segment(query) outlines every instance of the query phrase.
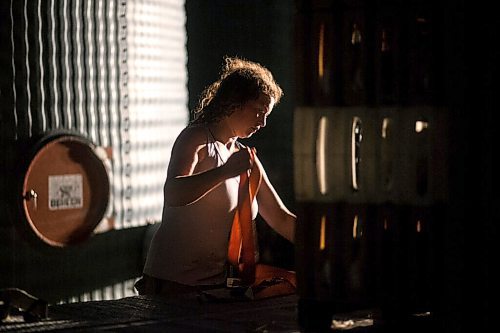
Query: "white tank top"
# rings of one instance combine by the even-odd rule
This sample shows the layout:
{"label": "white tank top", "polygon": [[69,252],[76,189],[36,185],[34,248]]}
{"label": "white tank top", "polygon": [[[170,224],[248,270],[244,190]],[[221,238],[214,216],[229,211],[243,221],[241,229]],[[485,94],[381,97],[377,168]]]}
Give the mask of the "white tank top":
{"label": "white tank top", "polygon": [[[238,194],[239,176],[225,180],[196,202],[185,206],[175,207],[164,206],[161,224],[152,239],[149,249],[143,273],[157,278],[169,280],[189,285],[207,285],[223,283],[225,279],[225,264],[227,259],[228,241],[234,214],[238,203]],[[213,160],[214,168],[223,165],[229,157],[230,152],[221,148],[207,129],[207,158]],[[252,212],[254,220],[257,214],[258,208],[256,199],[252,205]]]}

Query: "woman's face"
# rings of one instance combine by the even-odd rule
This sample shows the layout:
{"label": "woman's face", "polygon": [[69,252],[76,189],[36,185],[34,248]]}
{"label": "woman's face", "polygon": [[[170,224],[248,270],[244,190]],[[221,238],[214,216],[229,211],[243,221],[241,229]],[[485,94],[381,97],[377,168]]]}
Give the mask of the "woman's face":
{"label": "woman's face", "polygon": [[251,136],[261,128],[266,126],[267,117],[270,115],[274,106],[275,99],[264,94],[260,94],[259,99],[249,101],[243,105],[240,109],[237,110],[230,116],[231,120],[231,124],[234,134],[241,138],[247,138]]}

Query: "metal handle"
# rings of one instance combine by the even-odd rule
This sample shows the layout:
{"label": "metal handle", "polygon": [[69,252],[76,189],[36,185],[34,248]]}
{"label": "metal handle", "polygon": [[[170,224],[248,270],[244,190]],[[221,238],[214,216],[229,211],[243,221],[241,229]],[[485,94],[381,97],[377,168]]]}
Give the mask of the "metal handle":
{"label": "metal handle", "polygon": [[319,190],[322,195],[326,195],[329,187],[327,175],[327,159],[328,149],[327,145],[328,129],[328,120],[326,116],[322,116],[319,121],[317,134],[316,141],[316,168],[317,178]]}
{"label": "metal handle", "polygon": [[34,189],[30,189],[29,191],[24,194],[23,198],[28,201],[33,200],[34,204],[35,211],[37,208],[37,198],[38,196],[35,190]]}
{"label": "metal handle", "polygon": [[352,127],[351,134],[351,165],[352,183],[352,187],[355,191],[359,191],[359,175],[361,158],[361,154],[360,149],[361,151],[362,133],[362,120],[358,117],[353,117]]}

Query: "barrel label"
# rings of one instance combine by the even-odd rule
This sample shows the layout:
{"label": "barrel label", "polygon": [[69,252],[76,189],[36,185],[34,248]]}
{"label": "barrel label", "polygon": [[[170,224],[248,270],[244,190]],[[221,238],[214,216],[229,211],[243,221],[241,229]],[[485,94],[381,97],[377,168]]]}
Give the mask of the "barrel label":
{"label": "barrel label", "polygon": [[49,189],[49,194],[48,198],[49,204],[49,210],[74,209],[83,207],[82,174],[68,174],[66,175],[51,175],[48,177]]}

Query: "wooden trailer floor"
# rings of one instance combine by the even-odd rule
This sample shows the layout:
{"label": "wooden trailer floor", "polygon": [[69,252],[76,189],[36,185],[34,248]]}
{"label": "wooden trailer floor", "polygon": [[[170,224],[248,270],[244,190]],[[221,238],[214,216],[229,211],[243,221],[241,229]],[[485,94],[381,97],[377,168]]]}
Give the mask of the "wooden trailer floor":
{"label": "wooden trailer floor", "polygon": [[[141,296],[126,297],[118,300],[83,302],[49,306],[49,318],[37,322],[29,323],[14,320],[0,324],[0,332],[45,332],[49,331],[72,332],[94,332],[98,331],[117,332],[276,332],[301,332],[297,319],[297,305],[298,297],[295,295],[250,301],[211,299],[192,294],[174,299],[167,299],[159,297]],[[374,325],[370,312],[360,312],[345,315],[339,322],[339,326],[334,330],[354,332],[385,332],[389,330],[378,324]],[[413,324],[409,326],[405,325],[403,332],[429,332],[431,328],[426,324]]]}
{"label": "wooden trailer floor", "polygon": [[95,301],[49,306],[49,318],[38,322],[26,323],[13,321],[9,323],[0,324],[0,332],[41,332],[45,331],[84,332],[92,331],[129,332],[260,332],[268,331],[285,332],[299,332],[296,320],[296,296],[279,297],[260,301],[210,301],[195,295],[187,295],[181,298],[173,299],[167,299],[159,297],[137,296],[109,301]]}

